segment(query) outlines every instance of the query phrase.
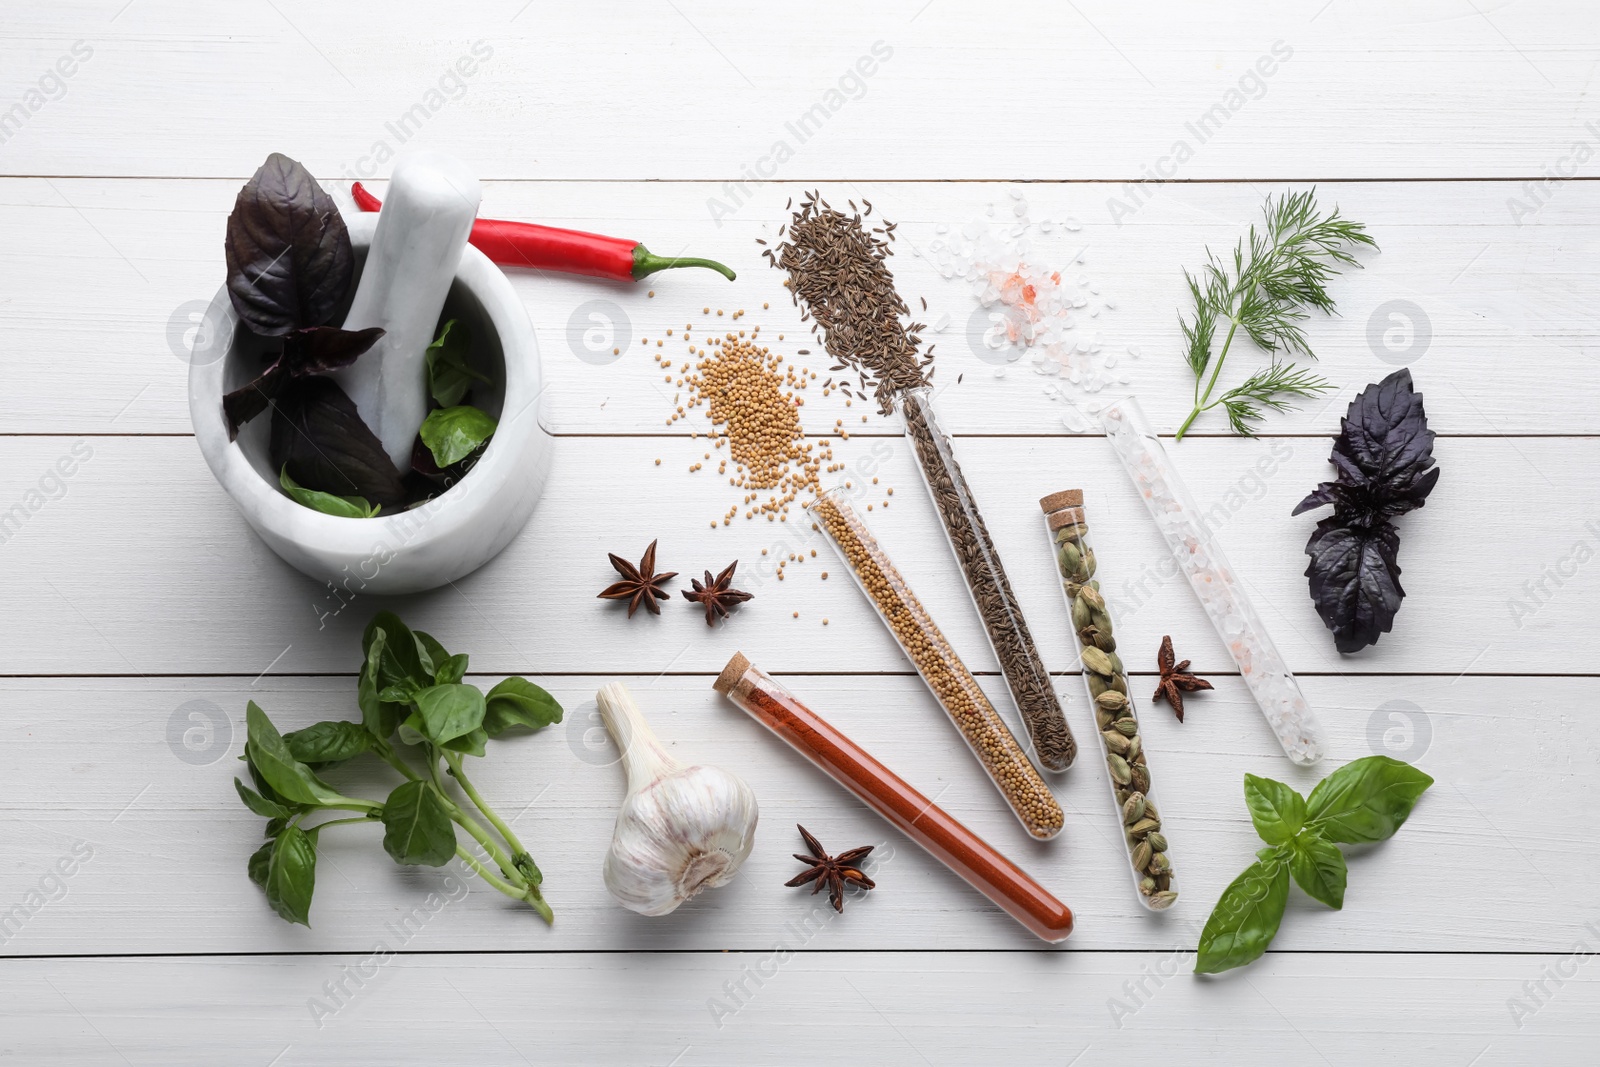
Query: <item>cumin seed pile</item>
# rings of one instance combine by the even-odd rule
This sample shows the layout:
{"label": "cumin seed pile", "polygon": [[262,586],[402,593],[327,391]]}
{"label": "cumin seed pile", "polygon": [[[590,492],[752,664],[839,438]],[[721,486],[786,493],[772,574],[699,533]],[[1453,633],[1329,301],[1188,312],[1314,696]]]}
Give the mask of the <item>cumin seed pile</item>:
{"label": "cumin seed pile", "polygon": [[806,197],[778,236],[788,238],[764,253],[773,265],[787,271],[791,296],[835,362],[830,371],[855,371],[857,384],[830,379],[826,385],[862,399],[874,395],[883,414],[891,412],[890,395],[897,390],[927,384],[932,378],[932,347],[919,355],[921,323],[902,324],[911,312],[896,290],[887,262],[895,236],[895,224],[887,222],[869,229],[866,220],[873,206],[863,199],[867,211],[859,212],[852,200],[850,216],[833,208],[814,191]]}

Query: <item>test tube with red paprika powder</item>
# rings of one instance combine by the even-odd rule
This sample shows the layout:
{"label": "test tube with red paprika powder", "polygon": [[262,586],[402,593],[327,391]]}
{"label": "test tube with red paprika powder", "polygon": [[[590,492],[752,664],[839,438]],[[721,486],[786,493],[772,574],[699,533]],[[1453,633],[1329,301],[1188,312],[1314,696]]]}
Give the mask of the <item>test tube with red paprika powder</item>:
{"label": "test tube with red paprika powder", "polygon": [[860,747],[737,652],[714,682],[714,688],[751,715],[1041,939],[1058,943],[1071,933],[1073,922],[1072,911],[1013,863]]}

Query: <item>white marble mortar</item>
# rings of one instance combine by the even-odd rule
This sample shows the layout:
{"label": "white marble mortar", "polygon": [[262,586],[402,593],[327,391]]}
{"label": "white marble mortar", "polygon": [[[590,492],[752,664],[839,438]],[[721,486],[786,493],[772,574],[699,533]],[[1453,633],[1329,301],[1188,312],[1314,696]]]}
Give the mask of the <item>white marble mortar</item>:
{"label": "white marble mortar", "polygon": [[[229,441],[220,398],[259,374],[261,343],[241,329],[224,285],[207,314],[209,345],[196,346],[189,375],[191,417],[200,448],[213,473],[255,531],[282,558],[307,575],[351,593],[400,594],[432,589],[472,572],[499,553],[526,524],[548,476],[551,440],[538,419],[543,384],[537,344],[527,311],[502,272],[476,248],[465,248],[444,313],[462,320],[473,329],[473,365],[504,389],[475,388],[474,403],[499,420],[498,429],[478,463],[462,481],[422,507],[366,519],[330,516],[299,505],[282,493],[268,454],[270,411],[244,425],[236,441]],[[346,219],[359,264],[364,262],[379,215],[356,214]]]}

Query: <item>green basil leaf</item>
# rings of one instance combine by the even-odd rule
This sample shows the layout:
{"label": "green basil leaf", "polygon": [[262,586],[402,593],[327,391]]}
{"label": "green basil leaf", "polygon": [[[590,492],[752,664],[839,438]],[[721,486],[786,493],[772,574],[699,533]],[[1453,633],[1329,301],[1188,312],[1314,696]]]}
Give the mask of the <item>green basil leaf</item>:
{"label": "green basil leaf", "polygon": [[481,727],[441,744],[441,748],[481,757],[486,755],[486,744],[489,738],[487,732]]}
{"label": "green basil leaf", "polygon": [[251,764],[281,797],[292,803],[314,805],[336,803],[343,799],[339,793],[323,782],[306,766],[294,758],[286,744],[265,713],[252,701],[247,704],[248,737],[246,751]]}
{"label": "green basil leaf", "polygon": [[376,739],[386,741],[394,732],[402,715],[402,706],[383,699],[380,690],[381,661],[387,641],[387,633],[380,629],[369,631],[370,639],[364,640],[364,660],[358,684],[358,703],[362,712],[363,727]]}
{"label": "green basil leaf", "polygon": [[391,612],[383,611],[376,614],[367,626],[364,636],[364,649],[366,649],[377,631],[385,632],[386,640],[378,678],[379,689],[408,682],[417,687],[423,687],[433,684],[432,671],[424,671],[421,664],[418,643],[411,629]]}
{"label": "green basil leaf", "polygon": [[1346,888],[1347,872],[1344,858],[1338,847],[1313,830],[1307,830],[1291,841],[1290,870],[1296,883],[1311,897],[1335,909],[1341,909]]}
{"label": "green basil leaf", "polygon": [[472,338],[469,328],[453,318],[446,322],[439,336],[428,348],[425,354],[430,392],[441,407],[448,408],[460,404],[474,381],[488,384],[490,380],[472,369],[468,361]]}
{"label": "green basil leaf", "polygon": [[419,431],[419,435],[440,468],[448,467],[470,455],[486,442],[496,429],[496,421],[479,409],[469,406],[454,406],[434,410],[427,415]]}
{"label": "green basil leaf", "polygon": [[442,743],[463,735],[483,725],[485,714],[485,696],[476,686],[458,684],[436,685],[416,692],[416,703],[423,725],[423,733],[436,743]]}
{"label": "green basil leaf", "polygon": [[280,472],[280,485],[286,495],[301,505],[316,511],[339,517],[356,518],[368,518],[376,516],[380,510],[380,506],[372,505],[364,498],[357,496],[338,496],[324,492],[301,487],[290,476],[285,465]]}
{"label": "green basil leaf", "polygon": [[1226,888],[1208,919],[1199,942],[1195,973],[1217,973],[1250,963],[1263,954],[1277,932],[1286,906],[1290,874],[1287,864],[1280,856],[1251,865]]}
{"label": "green basil leaf", "polygon": [[1340,768],[1317,784],[1307,801],[1307,825],[1331,841],[1347,843],[1373,842],[1388,839],[1405,822],[1416,802],[1435,779],[1405,763],[1386,756],[1368,756]]}
{"label": "green basil leaf", "polygon": [[268,799],[244,785],[240,779],[234,778],[236,789],[241,799],[252,812],[260,816],[270,819],[287,817],[292,814],[292,809]]}
{"label": "green basil leaf", "polygon": [[562,721],[563,709],[547,691],[521,677],[509,677],[496,685],[488,692],[484,728],[491,737],[496,737],[510,727],[525,726],[535,730]]}
{"label": "green basil leaf", "polygon": [[288,823],[288,818],[284,817],[277,817],[269,820],[264,828],[264,838],[271,839],[279,835]]}
{"label": "green basil leaf", "polygon": [[419,714],[413,711],[399,725],[397,735],[398,739],[404,744],[414,746],[428,743],[428,739],[424,732],[425,726]]}
{"label": "green basil leaf", "polygon": [[452,684],[460,682],[466,673],[469,661],[468,654],[463,653],[451,656],[440,662],[436,668],[435,680],[437,684]]}
{"label": "green basil leaf", "polygon": [[309,926],[309,909],[314,889],[316,857],[315,846],[304,830],[290,825],[275,839],[269,860],[264,887],[269,903],[280,917],[291,922]]}
{"label": "green basil leaf", "polygon": [[422,631],[413,631],[419,650],[419,660],[430,684],[436,684],[439,667],[451,657],[443,645],[430,635]]}
{"label": "green basil leaf", "polygon": [[1247,774],[1244,778],[1245,798],[1258,835],[1270,845],[1285,844],[1299,832],[1304,822],[1306,809],[1306,802],[1292,787],[1280,782]]}
{"label": "green basil leaf", "polygon": [[402,784],[391,793],[384,806],[382,820],[385,826],[384,848],[398,864],[407,865],[442,866],[455,855],[456,839],[453,825],[441,800],[430,784],[422,781],[411,781]]}
{"label": "green basil leaf", "polygon": [[249,876],[251,881],[260,888],[265,889],[267,882],[270,858],[275,846],[275,841],[269,840],[261,845],[249,858],[247,866]]}
{"label": "green basil leaf", "polygon": [[306,728],[284,735],[283,739],[293,757],[305,763],[326,765],[343,762],[370,749],[374,738],[362,725],[354,722],[338,720],[320,722]]}

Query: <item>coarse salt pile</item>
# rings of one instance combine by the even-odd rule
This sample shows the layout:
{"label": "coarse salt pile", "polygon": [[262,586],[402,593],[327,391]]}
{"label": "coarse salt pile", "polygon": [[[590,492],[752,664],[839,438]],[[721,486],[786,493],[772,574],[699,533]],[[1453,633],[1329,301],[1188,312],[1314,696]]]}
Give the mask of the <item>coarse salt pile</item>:
{"label": "coarse salt pile", "polygon": [[[1093,321],[1117,306],[1084,270],[1087,246],[1081,243],[1070,252],[1070,262],[1064,267],[1043,265],[1044,252],[1033,247],[1034,236],[1082,231],[1076,219],[1031,221],[1029,204],[1020,192],[1011,192],[1009,205],[990,205],[987,218],[969,222],[956,231],[941,223],[929,248],[930,258],[943,277],[964,279],[986,315],[975,315],[968,328],[970,341],[979,357],[996,365],[996,377],[1004,375],[1006,365],[1024,361],[1036,373],[1058,379],[1043,386],[1047,396],[1068,405],[1063,420],[1069,429],[1081,431],[1091,428],[1079,407],[1096,414],[1103,405],[1086,397],[1113,385],[1127,384],[1132,376],[1118,366],[1123,354],[1113,350]],[[1125,355],[1137,359],[1138,349],[1129,347]],[[934,324],[940,332],[949,325],[947,320]]]}

